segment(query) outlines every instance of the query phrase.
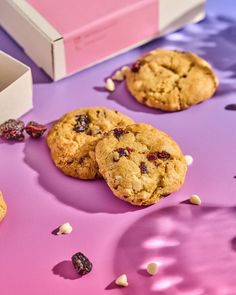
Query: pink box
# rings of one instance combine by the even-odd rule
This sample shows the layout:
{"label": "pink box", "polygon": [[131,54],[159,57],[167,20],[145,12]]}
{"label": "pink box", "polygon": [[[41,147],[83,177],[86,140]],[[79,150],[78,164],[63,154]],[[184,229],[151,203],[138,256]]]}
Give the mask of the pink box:
{"label": "pink box", "polygon": [[40,66],[55,80],[63,78],[89,66],[144,43],[166,33],[180,28],[190,22],[195,22],[201,20],[204,16],[204,4],[205,0],[180,0],[176,1],[166,0],[62,0],[29,0],[25,1],[21,0],[0,0],[0,19],[3,26],[35,61]]}

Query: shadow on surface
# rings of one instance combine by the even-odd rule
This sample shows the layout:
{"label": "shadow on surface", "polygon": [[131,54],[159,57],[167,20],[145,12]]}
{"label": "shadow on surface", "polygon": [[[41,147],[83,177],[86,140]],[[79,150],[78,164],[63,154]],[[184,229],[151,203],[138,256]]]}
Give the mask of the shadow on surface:
{"label": "shadow on surface", "polygon": [[138,274],[142,276],[147,278],[151,278],[151,275],[148,274],[146,269],[141,269],[137,271]]}
{"label": "shadow on surface", "polygon": [[[181,204],[175,207],[170,207],[154,211],[141,218],[128,228],[121,237],[118,243],[114,258],[114,269],[115,273],[121,273],[125,270],[130,281],[137,282],[129,285],[129,290],[123,290],[125,294],[141,294],[178,295],[209,295],[236,294],[235,276],[236,262],[236,240],[235,236],[236,230],[236,207],[229,208],[223,207],[206,207]],[[151,277],[148,280],[140,277],[140,271],[135,273],[134,270],[146,270],[147,263],[157,261],[159,266],[158,275]]]}
{"label": "shadow on surface", "polygon": [[107,290],[120,289],[123,288],[117,285],[116,284],[114,279],[109,285],[106,285],[108,286],[104,289]]}
{"label": "shadow on surface", "polygon": [[233,251],[236,251],[236,235],[231,241],[231,246]]}
{"label": "shadow on surface", "polygon": [[93,213],[105,212],[108,213],[124,213],[126,212],[140,210],[140,207],[130,205],[130,204],[119,199],[114,196],[106,184],[104,180],[80,180],[64,175],[53,163],[51,159],[49,150],[46,141],[46,136],[38,140],[29,139],[25,141],[24,154],[24,162],[38,174],[38,179],[39,185],[43,187],[48,192],[53,195],[56,199],[62,203],[82,211]]}
{"label": "shadow on surface", "polygon": [[108,95],[108,99],[111,100],[115,101],[119,104],[129,109],[130,110],[137,112],[149,113],[154,114],[168,114],[168,112],[166,112],[152,108],[146,106],[140,103],[134,98],[132,96],[128,91],[126,85],[125,81],[116,84],[116,90]]}
{"label": "shadow on surface", "polygon": [[53,235],[56,235],[57,236],[59,231],[59,227],[56,228],[51,231],[52,236]]}
{"label": "shadow on surface", "polygon": [[80,276],[75,270],[73,266],[71,261],[67,260],[66,260],[59,263],[53,267],[52,271],[54,275],[57,275],[65,279],[71,280],[75,280],[80,278]]}

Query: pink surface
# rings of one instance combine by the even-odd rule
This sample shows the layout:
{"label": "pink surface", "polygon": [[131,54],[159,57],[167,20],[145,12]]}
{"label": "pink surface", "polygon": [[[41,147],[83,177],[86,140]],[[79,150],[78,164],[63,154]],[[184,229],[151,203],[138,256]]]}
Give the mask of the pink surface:
{"label": "pink surface", "polygon": [[66,68],[68,75],[96,62],[147,39],[151,39],[158,34],[158,0],[133,0],[111,1],[107,0],[99,1],[78,1],[74,0],[66,1],[46,1],[28,0],[28,2],[44,16],[64,38],[66,62]]}
{"label": "pink surface", "polygon": [[[236,211],[236,160],[235,156],[236,138],[235,134],[236,112],[225,110],[225,106],[236,102],[235,95],[236,91],[235,38],[236,19],[222,14],[227,5],[219,2],[218,14],[208,15],[206,20],[101,64],[59,82],[52,83],[5,33],[0,30],[0,48],[11,54],[32,67],[34,82],[34,109],[22,118],[26,122],[32,119],[44,123],[50,123],[66,112],[79,107],[103,105],[120,111],[138,121],[150,123],[171,135],[180,145],[184,153],[193,155],[194,163],[189,168],[184,186],[180,191],[167,197],[158,204],[147,208],[137,208],[115,198],[102,180],[93,182],[80,181],[65,176],[56,169],[52,162],[44,139],[38,141],[28,140],[23,143],[0,143],[0,187],[8,204],[8,213],[6,218],[0,225],[0,295],[22,294],[27,295],[55,294],[60,295],[96,294],[127,295],[236,295],[236,279]],[[211,63],[220,79],[220,86],[214,98],[182,112],[166,113],[151,109],[137,103],[128,93],[124,83],[118,84],[115,92],[110,95],[103,91],[104,80],[123,65],[131,64],[134,60],[146,52],[157,47],[165,47],[196,52]],[[94,265],[93,272],[82,278],[78,278],[71,265],[70,258],[76,251],[81,251],[89,257]],[[51,233],[55,228],[66,221],[72,223],[73,231],[69,236],[56,236]],[[154,277],[149,277],[144,270],[146,263],[154,259],[160,263],[159,274]],[[122,273],[126,273],[129,280],[129,287],[125,289],[116,288],[113,280]],[[198,194],[202,200],[202,207],[181,203],[194,193]],[[211,1],[210,11],[214,11],[218,8],[216,1]],[[235,0],[227,10],[235,12]]]}

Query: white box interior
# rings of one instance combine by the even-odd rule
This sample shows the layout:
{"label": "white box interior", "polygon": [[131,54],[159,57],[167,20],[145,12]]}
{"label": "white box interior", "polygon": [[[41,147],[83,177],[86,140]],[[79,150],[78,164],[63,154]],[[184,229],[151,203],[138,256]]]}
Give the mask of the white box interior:
{"label": "white box interior", "polygon": [[21,116],[32,108],[32,77],[30,68],[22,63],[1,51],[0,52],[0,124],[7,120],[11,118],[17,118]]}
{"label": "white box interior", "polygon": [[7,55],[2,52],[0,52],[0,92],[17,80],[19,78],[28,71],[28,67],[27,67],[13,59],[10,59],[8,55]]}

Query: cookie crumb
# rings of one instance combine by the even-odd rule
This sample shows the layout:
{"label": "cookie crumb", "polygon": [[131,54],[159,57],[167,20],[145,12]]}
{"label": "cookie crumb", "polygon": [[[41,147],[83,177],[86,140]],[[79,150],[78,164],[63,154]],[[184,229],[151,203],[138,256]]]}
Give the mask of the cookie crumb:
{"label": "cookie crumb", "polygon": [[116,285],[124,287],[127,287],[128,285],[127,275],[125,274],[123,274],[117,278],[115,282],[116,284]]}
{"label": "cookie crumb", "polygon": [[113,80],[118,81],[123,81],[124,80],[124,76],[122,72],[119,70],[117,71],[116,71],[114,75],[112,77]]}
{"label": "cookie crumb", "polygon": [[57,233],[58,235],[63,234],[70,234],[72,231],[72,225],[71,227],[70,222],[69,224],[68,222],[60,226],[58,231]]}
{"label": "cookie crumb", "polygon": [[4,199],[2,192],[0,190],[0,223],[5,216],[7,212],[7,205]]}
{"label": "cookie crumb", "polygon": [[111,92],[113,92],[115,89],[115,85],[112,79],[110,78],[109,77],[106,81],[106,89]]}
{"label": "cookie crumb", "polygon": [[201,205],[202,202],[199,196],[195,194],[193,194],[190,198],[190,203],[196,205]]}
{"label": "cookie crumb", "polygon": [[156,275],[158,271],[158,267],[157,263],[153,262],[152,262],[148,264],[147,267],[147,273],[153,276],[154,275]]}
{"label": "cookie crumb", "polygon": [[184,156],[187,166],[190,166],[193,162],[193,157],[190,155],[186,155]]}

